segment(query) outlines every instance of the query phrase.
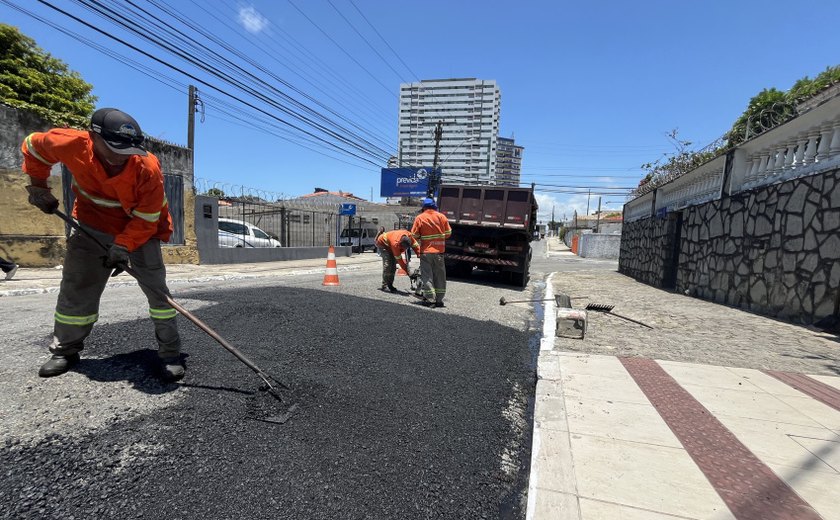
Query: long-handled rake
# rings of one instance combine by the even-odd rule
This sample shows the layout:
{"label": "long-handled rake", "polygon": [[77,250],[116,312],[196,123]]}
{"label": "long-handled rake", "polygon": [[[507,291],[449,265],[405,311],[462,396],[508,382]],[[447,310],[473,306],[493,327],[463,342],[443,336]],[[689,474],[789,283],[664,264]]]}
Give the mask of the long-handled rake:
{"label": "long-handled rake", "polygon": [[642,322],[613,312],[614,305],[606,304],[594,303],[590,303],[586,305],[586,310],[608,314],[612,315],[631,322],[641,325],[650,329],[654,328]]}
{"label": "long-handled rake", "polygon": [[[265,372],[201,320],[175,301],[168,295],[156,289],[144,285],[148,289],[164,300],[181,314],[216,341],[255,373],[265,383],[259,389],[266,392],[285,405],[289,404],[289,400],[281,395],[279,389],[290,392],[290,387]],[[92,240],[106,252],[109,248],[78,223],[59,210],[55,210],[55,214],[73,228],[82,233]],[[298,408],[298,404],[291,404],[284,414],[258,419],[267,422],[281,424],[285,423]],[[136,271],[127,265],[121,265],[118,269],[125,272],[137,280],[139,284],[143,285],[138,275]],[[115,271],[115,276],[120,271]]]}

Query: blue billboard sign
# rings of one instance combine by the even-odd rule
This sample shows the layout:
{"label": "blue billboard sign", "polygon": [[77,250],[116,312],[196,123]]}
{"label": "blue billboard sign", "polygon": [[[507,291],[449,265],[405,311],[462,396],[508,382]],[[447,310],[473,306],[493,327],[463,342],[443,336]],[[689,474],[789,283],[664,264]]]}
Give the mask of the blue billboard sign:
{"label": "blue billboard sign", "polygon": [[348,203],[342,203],[339,211],[339,215],[346,215],[351,216],[356,214],[356,204]]}
{"label": "blue billboard sign", "polygon": [[380,197],[406,197],[410,196],[419,197],[426,196],[429,183],[429,179],[433,171],[432,167],[422,167],[418,168],[383,168],[381,171],[381,186]]}

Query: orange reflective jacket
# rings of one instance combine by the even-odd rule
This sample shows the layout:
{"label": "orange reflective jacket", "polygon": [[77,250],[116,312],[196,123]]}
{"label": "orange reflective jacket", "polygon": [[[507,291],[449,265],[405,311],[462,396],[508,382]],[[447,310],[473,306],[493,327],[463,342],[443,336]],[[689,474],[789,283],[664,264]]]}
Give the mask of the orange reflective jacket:
{"label": "orange reflective jacket", "polygon": [[407,236],[411,241],[411,247],[418,255],[420,251],[420,246],[408,230],[400,229],[391,231],[384,232],[377,237],[376,241],[376,245],[378,249],[382,250],[383,254],[391,253],[402,268],[407,272],[408,268],[402,256],[402,251],[399,244],[403,236]]}
{"label": "orange reflective jacket", "polygon": [[93,228],[115,236],[115,243],[133,251],[153,237],[167,242],[172,232],[172,223],[164,190],[164,181],[158,160],[151,152],[146,156],[130,156],[122,172],[110,178],[94,154],[93,142],[87,131],[68,129],[53,129],[47,132],[32,133],[25,139],[21,147],[24,158],[23,170],[34,179],[45,180],[49,177],[51,168],[55,163],[63,163],[73,175],[72,188],[76,196],[73,214],[79,221]]}
{"label": "orange reflective jacket", "polygon": [[425,210],[416,217],[411,231],[412,235],[420,241],[420,250],[421,254],[430,253],[445,253],[445,240],[450,237],[452,231],[446,216],[435,210],[430,208]]}

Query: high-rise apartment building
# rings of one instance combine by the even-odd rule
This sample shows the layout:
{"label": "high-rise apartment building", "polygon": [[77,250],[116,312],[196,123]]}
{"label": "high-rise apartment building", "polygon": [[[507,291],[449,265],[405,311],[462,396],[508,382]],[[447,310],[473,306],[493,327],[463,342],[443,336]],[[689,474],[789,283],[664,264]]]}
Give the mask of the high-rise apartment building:
{"label": "high-rise apartment building", "polygon": [[521,164],[524,147],[516,145],[513,138],[497,137],[496,181],[496,185],[519,186],[520,182]]}
{"label": "high-rise apartment building", "polygon": [[500,113],[500,91],[495,81],[470,78],[457,79],[425,80],[408,84],[401,84],[399,108],[399,134],[398,138],[399,160],[402,167],[419,166],[433,166],[435,150],[435,128],[440,120],[443,130],[438,161],[445,180],[495,184],[497,167],[496,152]]}

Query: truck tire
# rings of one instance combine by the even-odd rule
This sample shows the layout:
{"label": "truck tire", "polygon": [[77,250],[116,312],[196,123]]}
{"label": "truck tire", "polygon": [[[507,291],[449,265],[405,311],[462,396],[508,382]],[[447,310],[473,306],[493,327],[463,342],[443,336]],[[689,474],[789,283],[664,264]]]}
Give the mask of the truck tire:
{"label": "truck tire", "polygon": [[528,282],[529,277],[528,272],[520,273],[512,272],[514,273],[510,273],[512,285],[522,288],[526,287]]}

